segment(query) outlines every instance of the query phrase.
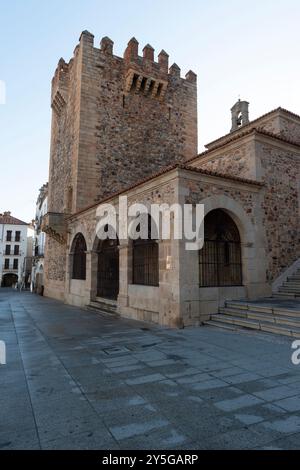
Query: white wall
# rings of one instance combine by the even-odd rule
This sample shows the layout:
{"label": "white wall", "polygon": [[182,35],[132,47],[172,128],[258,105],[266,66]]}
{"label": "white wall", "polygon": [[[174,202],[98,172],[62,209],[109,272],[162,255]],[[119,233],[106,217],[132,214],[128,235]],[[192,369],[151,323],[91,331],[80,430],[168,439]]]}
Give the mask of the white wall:
{"label": "white wall", "polygon": [[[0,226],[0,277],[2,282],[3,275],[7,273],[12,273],[17,274],[20,280],[25,256],[31,256],[31,251],[28,255],[28,241],[28,237],[33,236],[33,231],[26,225],[2,224]],[[4,270],[4,260],[9,258],[9,270]],[[12,231],[12,241],[10,242],[6,240],[7,235],[7,231]],[[10,245],[11,249],[11,255],[5,255],[6,245]],[[18,269],[16,270],[13,269],[13,260],[18,258]],[[20,242],[15,242],[15,237],[16,231],[20,231]],[[14,255],[14,248],[17,244],[19,247],[19,255]]]}

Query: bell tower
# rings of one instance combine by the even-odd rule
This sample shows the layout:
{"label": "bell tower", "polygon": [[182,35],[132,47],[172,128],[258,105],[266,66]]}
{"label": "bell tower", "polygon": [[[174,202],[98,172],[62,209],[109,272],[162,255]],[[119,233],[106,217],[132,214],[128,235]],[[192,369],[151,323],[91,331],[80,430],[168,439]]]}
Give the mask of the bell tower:
{"label": "bell tower", "polygon": [[240,128],[249,123],[249,103],[246,101],[242,101],[239,99],[231,109],[232,120],[232,124],[231,131],[232,132]]}

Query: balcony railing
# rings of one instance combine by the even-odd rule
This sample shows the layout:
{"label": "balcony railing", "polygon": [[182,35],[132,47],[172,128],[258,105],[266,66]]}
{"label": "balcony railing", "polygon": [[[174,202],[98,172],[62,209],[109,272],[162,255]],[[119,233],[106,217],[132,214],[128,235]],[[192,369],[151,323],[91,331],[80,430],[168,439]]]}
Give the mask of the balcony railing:
{"label": "balcony railing", "polygon": [[43,249],[38,246],[36,246],[34,250],[34,256],[37,257],[43,257],[44,255],[44,249]]}
{"label": "balcony railing", "polygon": [[67,229],[67,225],[66,220],[67,214],[63,213],[48,212],[48,213],[44,215],[42,222],[42,228],[41,226],[42,231],[46,233],[51,237],[55,239],[58,243],[62,244],[66,244]]}
{"label": "balcony railing", "polygon": [[7,257],[11,256],[15,257],[20,256],[22,256],[22,253],[21,252],[17,253],[12,252],[8,253],[6,252],[2,255],[5,256],[9,256]]}

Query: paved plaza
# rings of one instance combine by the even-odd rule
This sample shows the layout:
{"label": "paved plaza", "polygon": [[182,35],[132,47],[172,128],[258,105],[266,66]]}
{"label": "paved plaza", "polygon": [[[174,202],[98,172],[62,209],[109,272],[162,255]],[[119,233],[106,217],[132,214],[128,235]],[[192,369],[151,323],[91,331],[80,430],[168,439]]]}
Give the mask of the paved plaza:
{"label": "paved plaza", "polygon": [[291,340],[288,338],[248,331],[231,332],[207,327],[174,330],[71,307],[50,299],[6,289],[0,289],[0,339],[7,343],[7,365],[0,365],[0,449],[263,449],[296,449],[300,447],[300,367],[291,363]]}

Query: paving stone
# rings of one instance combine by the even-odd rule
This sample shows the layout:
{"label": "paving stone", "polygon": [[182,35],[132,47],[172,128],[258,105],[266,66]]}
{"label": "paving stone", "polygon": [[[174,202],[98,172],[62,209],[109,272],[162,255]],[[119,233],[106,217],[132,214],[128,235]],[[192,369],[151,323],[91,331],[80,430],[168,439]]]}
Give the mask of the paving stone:
{"label": "paving stone", "polygon": [[296,396],[280,400],[274,403],[274,404],[283,409],[289,412],[295,412],[300,411],[300,395]]}
{"label": "paving stone", "polygon": [[126,383],[129,385],[136,385],[149,383],[158,382],[163,380],[166,378],[161,374],[151,374],[153,375],[149,375],[137,377],[132,379],[126,380]]}
{"label": "paving stone", "polygon": [[0,450],[37,450],[41,449],[41,448],[37,432],[35,428],[27,429],[26,432],[22,429],[18,429],[17,425],[14,430],[6,430],[0,433]]}
{"label": "paving stone", "polygon": [[[299,386],[300,374],[290,363],[290,341],[279,341],[272,335],[265,336],[258,333],[218,331],[208,328],[189,328],[182,330],[171,330],[124,319],[114,319],[27,293],[18,294],[0,290],[0,321],[5,320],[4,334],[11,349],[10,360],[5,368],[1,368],[2,377],[0,403],[0,447],[4,449],[127,449],[166,449],[295,448],[300,434]],[[111,356],[104,351],[115,351]],[[269,358],[263,362],[262,355]]]}
{"label": "paving stone", "polygon": [[138,435],[142,435],[144,436],[147,431],[156,430],[168,424],[167,420],[160,419],[156,419],[151,421],[147,421],[143,423],[132,423],[119,426],[114,426],[110,428],[109,427],[110,431],[115,438],[115,439],[120,440],[132,437]]}
{"label": "paving stone", "polygon": [[281,433],[289,434],[296,433],[300,433],[300,416],[294,415],[292,416],[286,416],[282,418],[274,420],[275,421],[264,422],[262,425],[267,429],[269,429],[277,431]]}
{"label": "paving stone", "polygon": [[274,401],[293,396],[297,396],[297,389],[293,389],[288,387],[289,386],[279,386],[281,387],[276,387],[262,391],[258,392],[253,392],[257,397],[261,398],[266,401]]}
{"label": "paving stone", "polygon": [[212,379],[197,383],[192,385],[192,389],[198,391],[202,391],[213,389],[222,388],[227,385],[226,384],[225,382],[219,379]]}
{"label": "paving stone", "polygon": [[66,437],[63,437],[43,442],[42,446],[44,450],[108,450],[106,449],[115,450],[119,450],[120,448],[118,444],[108,432],[103,433],[98,431],[97,429],[93,429],[93,430],[70,436]]}
{"label": "paving stone", "polygon": [[217,401],[214,405],[218,408],[224,411],[233,411],[262,403],[263,403],[263,400],[261,400],[251,395],[243,395],[233,399],[225,400],[218,402]]}
{"label": "paving stone", "polygon": [[256,374],[252,373],[247,372],[249,373],[243,373],[231,376],[229,376],[223,377],[223,380],[228,383],[231,384],[239,384],[252,381],[254,380],[258,380],[262,377]]}

